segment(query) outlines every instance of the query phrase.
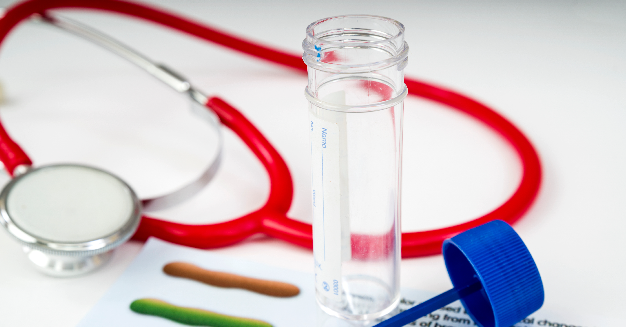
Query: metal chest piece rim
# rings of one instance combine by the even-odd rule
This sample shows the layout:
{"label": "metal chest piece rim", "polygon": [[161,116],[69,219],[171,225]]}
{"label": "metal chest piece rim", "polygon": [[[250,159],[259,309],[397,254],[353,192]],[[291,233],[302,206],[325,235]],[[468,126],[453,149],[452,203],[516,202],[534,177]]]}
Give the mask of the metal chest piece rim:
{"label": "metal chest piece rim", "polygon": [[94,270],[109,260],[114,249],[129,239],[137,229],[141,215],[141,202],[131,187],[118,177],[106,171],[88,166],[72,164],[58,164],[29,169],[9,182],[0,193],[0,222],[14,238],[20,242],[30,261],[40,270],[49,275],[61,277],[79,275]]}

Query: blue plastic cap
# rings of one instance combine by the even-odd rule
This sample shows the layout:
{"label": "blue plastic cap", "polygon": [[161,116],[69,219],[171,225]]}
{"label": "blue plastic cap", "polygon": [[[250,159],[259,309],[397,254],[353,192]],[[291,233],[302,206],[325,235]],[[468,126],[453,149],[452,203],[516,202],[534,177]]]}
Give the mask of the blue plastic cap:
{"label": "blue plastic cap", "polygon": [[522,320],[540,308],[544,300],[544,291],[540,275],[532,256],[518,234],[505,222],[496,220],[474,228],[445,241],[442,250],[447,270],[454,287],[458,289],[469,285],[478,280],[482,283],[483,289],[460,299],[470,317],[481,327],[509,327]]}

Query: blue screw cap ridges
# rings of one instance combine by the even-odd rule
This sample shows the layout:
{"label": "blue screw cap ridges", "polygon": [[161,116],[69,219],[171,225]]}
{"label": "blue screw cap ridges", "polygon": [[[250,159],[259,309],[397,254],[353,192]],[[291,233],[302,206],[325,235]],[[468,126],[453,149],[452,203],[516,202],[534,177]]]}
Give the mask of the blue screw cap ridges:
{"label": "blue screw cap ridges", "polygon": [[474,228],[445,241],[442,250],[446,266],[451,280],[455,288],[460,288],[469,285],[477,280],[481,282],[483,289],[465,297],[461,300],[471,318],[482,327],[509,327],[520,321],[541,307],[544,300],[544,291],[540,275],[532,256],[518,234],[505,222],[497,220]]}

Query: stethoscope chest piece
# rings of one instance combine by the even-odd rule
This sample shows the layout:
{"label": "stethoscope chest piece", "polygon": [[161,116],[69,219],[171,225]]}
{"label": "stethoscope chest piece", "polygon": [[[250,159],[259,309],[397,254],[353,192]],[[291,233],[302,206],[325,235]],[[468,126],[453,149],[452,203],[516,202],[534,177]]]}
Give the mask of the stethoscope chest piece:
{"label": "stethoscope chest piece", "polygon": [[139,225],[141,210],[141,202],[131,188],[119,178],[105,171],[88,166],[64,164],[65,165],[52,165],[31,169],[8,183],[0,194],[0,222],[10,234],[21,242],[30,261],[47,274],[57,276],[73,276],[93,270],[109,259],[114,248],[120,245],[131,237]]}

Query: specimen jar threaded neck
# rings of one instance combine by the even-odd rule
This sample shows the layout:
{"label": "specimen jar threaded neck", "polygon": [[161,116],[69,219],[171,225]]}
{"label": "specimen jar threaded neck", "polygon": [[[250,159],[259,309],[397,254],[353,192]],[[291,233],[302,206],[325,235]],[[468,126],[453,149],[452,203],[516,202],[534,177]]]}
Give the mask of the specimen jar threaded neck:
{"label": "specimen jar threaded neck", "polygon": [[364,15],[348,15],[331,17],[319,20],[309,25],[306,30],[306,37],[303,42],[304,60],[309,67],[327,72],[346,73],[359,73],[376,71],[400,64],[408,58],[408,46],[404,40],[404,25],[392,19],[378,16]]}

